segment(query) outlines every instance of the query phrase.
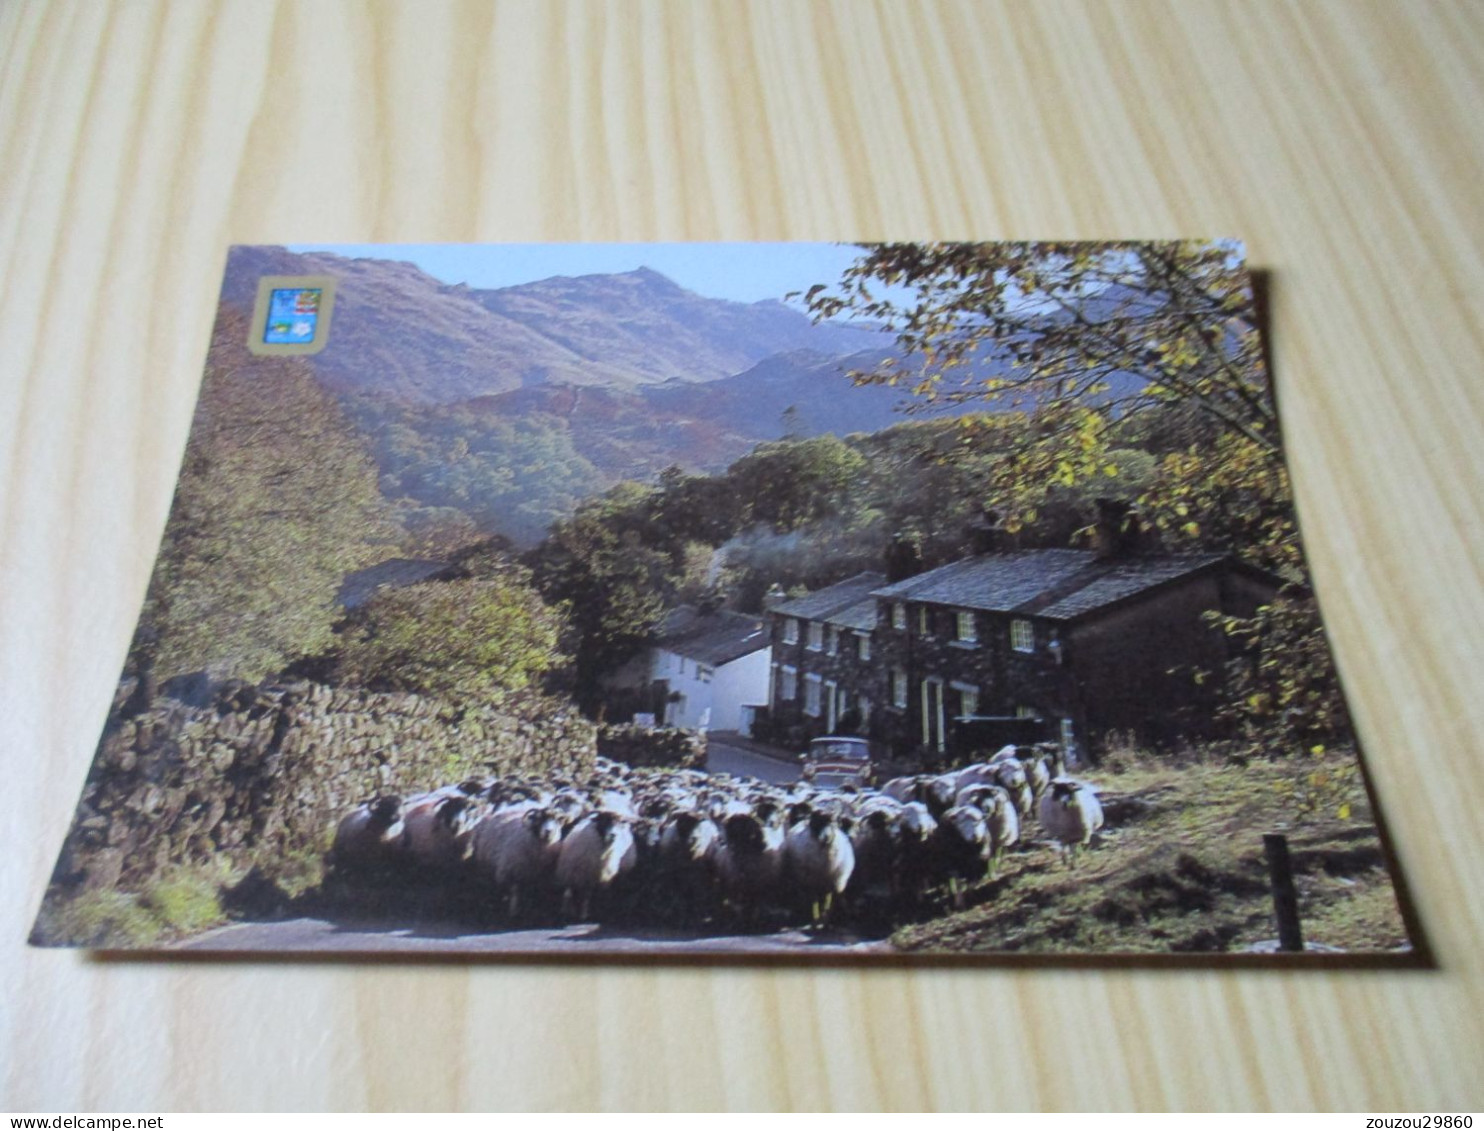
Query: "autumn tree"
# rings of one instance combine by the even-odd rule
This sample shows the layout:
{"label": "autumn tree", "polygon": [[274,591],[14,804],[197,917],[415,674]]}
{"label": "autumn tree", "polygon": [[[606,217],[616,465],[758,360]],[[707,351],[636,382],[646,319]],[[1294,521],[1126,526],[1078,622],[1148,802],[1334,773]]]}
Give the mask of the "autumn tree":
{"label": "autumn tree", "polygon": [[[1168,549],[1222,549],[1274,570],[1292,583],[1282,596],[1281,635],[1254,624],[1226,623],[1270,682],[1305,691],[1288,697],[1292,711],[1268,720],[1287,742],[1345,726],[1332,709],[1337,685],[1317,612],[1310,598],[1275,408],[1268,382],[1250,280],[1239,247],[1217,242],[870,244],[836,284],[817,284],[804,298],[817,319],[857,318],[883,326],[896,335],[901,355],[852,376],[859,383],[902,385],[923,402],[976,403],[994,410],[964,421],[965,444],[997,453],[982,479],[986,497],[1013,533],[1035,522],[1050,499],[1106,494],[1128,497],[1160,532]],[[1138,487],[1124,486],[1130,447],[1149,451],[1155,461],[1138,463]]]}
{"label": "autumn tree", "polygon": [[383,557],[401,534],[388,519],[370,460],[333,398],[319,387],[307,367],[294,359],[257,357],[246,351],[247,319],[226,307],[217,322],[178,485],[130,659],[141,689],[136,705],[147,705],[155,681],[202,669],[213,676],[257,680],[300,657],[327,649],[340,612],[335,596],[345,574]]}
{"label": "autumn tree", "polygon": [[683,543],[663,549],[654,545],[652,512],[656,491],[637,483],[621,483],[600,497],[582,504],[572,517],[554,525],[549,536],[528,558],[537,587],[548,602],[567,605],[577,640],[574,658],[576,694],[582,708],[595,711],[600,701],[600,681],[648,643],[662,619],[683,568]]}
{"label": "autumn tree", "polygon": [[566,661],[559,648],[565,625],[560,610],[548,607],[533,587],[527,570],[508,562],[482,569],[477,577],[423,583],[379,593],[357,611],[341,634],[340,680],[376,690],[411,691],[457,702],[500,703],[512,693],[534,686],[540,677]]}

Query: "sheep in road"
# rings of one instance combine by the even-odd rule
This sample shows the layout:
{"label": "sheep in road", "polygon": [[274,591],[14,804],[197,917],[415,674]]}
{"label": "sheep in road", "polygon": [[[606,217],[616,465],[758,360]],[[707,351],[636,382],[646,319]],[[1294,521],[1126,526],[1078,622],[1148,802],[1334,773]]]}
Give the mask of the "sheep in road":
{"label": "sheep in road", "polygon": [[555,868],[555,882],[563,892],[563,911],[575,910],[579,919],[587,920],[592,898],[596,892],[606,890],[623,874],[633,869],[637,861],[637,851],[631,821],[620,815],[604,809],[582,818],[563,839]]}
{"label": "sheep in road", "polygon": [[817,810],[787,832],[785,843],[786,871],[795,894],[811,906],[811,920],[817,925],[828,921],[835,899],[845,891],[855,866],[855,855],[850,838],[837,816]]}
{"label": "sheep in road", "polygon": [[658,848],[657,872],[678,901],[684,917],[704,915],[712,901],[717,871],[717,856],[721,848],[722,836],[720,827],[709,817],[691,810],[678,810],[671,813],[660,826]]}
{"label": "sheep in road", "polygon": [[337,827],[330,856],[332,864],[341,869],[375,869],[399,862],[405,855],[407,844],[407,832],[402,816],[402,799],[394,795],[387,795],[365,802],[343,818]]}
{"label": "sheep in road", "polygon": [[403,819],[407,832],[407,846],[412,858],[421,864],[436,868],[453,867],[465,859],[468,854],[473,831],[486,811],[474,798],[462,792],[432,794],[410,800],[405,806]]}
{"label": "sheep in road", "polygon": [[1078,853],[1089,844],[1093,834],[1102,827],[1104,818],[1101,804],[1094,789],[1086,783],[1068,777],[1059,777],[1052,780],[1047,792],[1040,802],[1039,815],[1042,826],[1057,843],[1069,866],[1075,866]]}
{"label": "sheep in road", "polygon": [[779,811],[772,805],[761,807],[756,812],[736,813],[726,817],[722,824],[723,838],[716,855],[717,869],[724,893],[734,904],[751,914],[759,904],[778,895],[783,869],[785,832]]}
{"label": "sheep in road", "polygon": [[497,891],[507,893],[507,911],[512,918],[519,914],[521,893],[536,894],[548,888],[552,881],[566,824],[560,813],[527,801],[495,812],[480,821],[473,834],[473,858],[477,867],[491,878]]}

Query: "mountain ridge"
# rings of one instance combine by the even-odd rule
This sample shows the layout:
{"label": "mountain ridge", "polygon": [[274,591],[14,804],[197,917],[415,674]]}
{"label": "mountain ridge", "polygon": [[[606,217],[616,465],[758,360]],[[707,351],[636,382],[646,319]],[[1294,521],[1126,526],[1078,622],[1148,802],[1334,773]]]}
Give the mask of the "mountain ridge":
{"label": "mountain ridge", "polygon": [[741,373],[774,353],[813,347],[827,354],[855,353],[886,336],[868,329],[816,323],[778,300],[742,303],[696,295],[649,267],[621,274],[557,276],[504,288],[484,289],[442,282],[407,261],[344,257],[327,252],[292,252],[283,247],[242,245],[230,250],[221,300],[251,309],[261,275],[330,274],[339,279],[330,341],[311,365],[331,390],[388,395],[415,403],[447,403],[534,386],[560,384],[631,389],[677,379],[694,382],[714,381]]}

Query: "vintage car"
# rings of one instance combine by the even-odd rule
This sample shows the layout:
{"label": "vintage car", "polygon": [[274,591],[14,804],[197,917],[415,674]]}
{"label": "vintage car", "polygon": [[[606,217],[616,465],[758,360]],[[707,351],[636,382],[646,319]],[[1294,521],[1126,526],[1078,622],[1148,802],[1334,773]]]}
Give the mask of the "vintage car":
{"label": "vintage car", "polygon": [[866,739],[857,737],[832,736],[813,739],[808,751],[799,755],[803,780],[824,788],[837,788],[850,784],[864,787],[872,782],[874,773],[870,745]]}

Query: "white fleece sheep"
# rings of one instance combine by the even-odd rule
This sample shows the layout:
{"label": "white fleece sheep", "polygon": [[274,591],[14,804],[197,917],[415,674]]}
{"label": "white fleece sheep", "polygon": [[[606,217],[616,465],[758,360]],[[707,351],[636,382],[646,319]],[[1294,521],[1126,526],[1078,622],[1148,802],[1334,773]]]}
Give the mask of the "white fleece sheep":
{"label": "white fleece sheep", "polygon": [[835,815],[822,811],[816,811],[787,831],[784,849],[786,874],[794,895],[811,906],[811,917],[816,924],[827,921],[835,899],[844,892],[855,866],[855,853],[849,836]]}
{"label": "white fleece sheep", "polygon": [[491,878],[496,889],[508,894],[508,912],[512,917],[519,913],[521,895],[538,893],[551,885],[566,824],[561,814],[533,802],[523,802],[498,810],[484,818],[474,829],[472,853],[476,865]]}
{"label": "white fleece sheep", "polygon": [[1094,833],[1102,827],[1104,818],[1101,804],[1092,786],[1072,778],[1059,777],[1052,780],[1047,792],[1040,801],[1039,814],[1042,827],[1057,842],[1070,867],[1075,865],[1078,853],[1088,845]]}
{"label": "white fleece sheep", "polygon": [[611,886],[617,878],[634,867],[637,860],[637,850],[630,820],[605,810],[587,815],[573,827],[562,841],[555,871],[555,882],[563,892],[563,910],[574,911],[580,919],[587,919],[593,894]]}

